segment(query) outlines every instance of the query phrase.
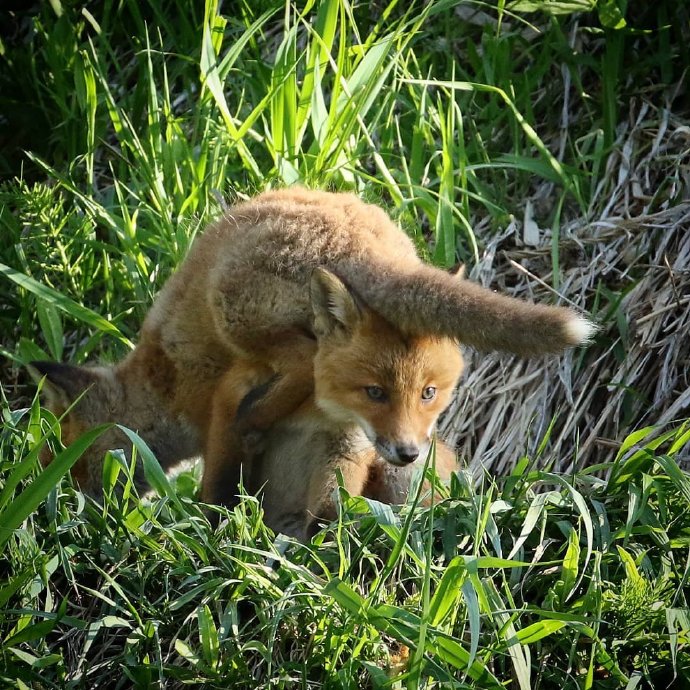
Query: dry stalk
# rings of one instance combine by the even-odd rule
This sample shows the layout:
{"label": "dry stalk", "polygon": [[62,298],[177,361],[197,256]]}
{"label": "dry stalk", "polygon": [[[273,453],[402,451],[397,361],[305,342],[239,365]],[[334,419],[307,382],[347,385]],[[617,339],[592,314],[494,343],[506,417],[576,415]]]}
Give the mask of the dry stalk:
{"label": "dry stalk", "polygon": [[[644,102],[619,131],[618,156],[610,156],[609,170],[596,189],[600,197],[608,190],[608,198],[599,201],[599,214],[574,219],[561,228],[559,302],[573,305],[592,314],[602,327],[594,345],[559,357],[528,361],[508,356],[467,352],[467,374],[441,426],[441,434],[457,445],[462,459],[477,472],[483,467],[492,474],[506,474],[524,454],[533,458],[552,421],[554,425],[539,464],[565,473],[613,458],[620,442],[632,431],[651,424],[664,430],[690,416],[690,129],[666,110],[657,111]],[[521,232],[514,221],[503,235],[490,240],[481,263],[474,268],[471,279],[520,297],[545,301],[553,298],[550,232],[541,231],[542,243],[539,247],[517,246]],[[687,449],[678,458],[689,458]]]}

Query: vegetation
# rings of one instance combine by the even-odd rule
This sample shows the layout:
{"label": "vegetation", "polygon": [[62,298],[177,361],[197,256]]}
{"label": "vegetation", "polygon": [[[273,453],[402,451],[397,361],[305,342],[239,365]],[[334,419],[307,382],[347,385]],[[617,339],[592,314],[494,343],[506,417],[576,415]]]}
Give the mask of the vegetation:
{"label": "vegetation", "polygon": [[[686,73],[690,62],[690,11],[669,0],[651,4],[618,0],[348,3],[344,0],[181,3],[170,0],[103,0],[85,5],[55,0],[10,12],[0,42],[0,337],[3,424],[0,434],[0,676],[9,687],[410,688],[683,688],[690,683],[688,580],[690,573],[690,475],[683,469],[690,433],[682,418],[687,404],[689,218]],[[137,446],[155,492],[141,500],[131,486],[128,463],[115,451],[106,462],[104,503],[88,500],[72,485],[67,471],[99,429],[65,450],[59,444],[59,422],[44,409],[22,366],[28,360],[113,361],[127,352],[156,291],[183,258],[195,234],[231,201],[268,187],[296,184],[353,190],[388,207],[434,262],[445,267],[464,260],[477,279],[521,295],[561,293],[595,315],[603,328],[590,349],[548,363],[470,357],[474,364],[444,429],[469,461],[433,507],[390,507],[343,494],[341,519],[307,546],[289,542],[264,527],[257,499],[248,498],[213,531],[197,501],[198,467],[167,479],[143,443]],[[54,463],[41,470],[39,456],[46,443],[57,449]]]}

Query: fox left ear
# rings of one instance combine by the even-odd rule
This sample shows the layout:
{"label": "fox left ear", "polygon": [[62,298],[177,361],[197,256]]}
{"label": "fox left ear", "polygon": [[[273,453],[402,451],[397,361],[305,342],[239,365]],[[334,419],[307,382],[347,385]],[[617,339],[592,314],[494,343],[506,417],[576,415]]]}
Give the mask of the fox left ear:
{"label": "fox left ear", "polygon": [[348,333],[361,319],[362,313],[356,297],[340,279],[332,273],[322,268],[316,268],[312,274],[310,290],[312,308],[314,313],[315,321],[315,331],[317,336],[325,336],[330,334],[339,327]]}
{"label": "fox left ear", "polygon": [[449,275],[457,277],[460,280],[464,280],[466,276],[466,271],[465,266],[462,262],[458,262],[452,267],[448,271]]}
{"label": "fox left ear", "polygon": [[33,361],[27,367],[28,371],[37,384],[44,376],[45,378],[42,391],[46,399],[48,407],[53,410],[65,410],[88,388],[97,382],[98,378],[97,373],[83,367],[44,361]]}

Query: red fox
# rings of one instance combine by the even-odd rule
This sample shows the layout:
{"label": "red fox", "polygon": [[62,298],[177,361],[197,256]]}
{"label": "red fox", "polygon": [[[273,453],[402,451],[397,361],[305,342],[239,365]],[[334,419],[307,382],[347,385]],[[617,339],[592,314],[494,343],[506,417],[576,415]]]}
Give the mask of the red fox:
{"label": "red fox", "polygon": [[[313,392],[293,413],[276,420],[260,438],[260,453],[254,446],[246,472],[246,486],[253,492],[262,490],[266,523],[276,529],[304,540],[313,533],[320,519],[329,521],[337,515],[333,498],[337,484],[336,469],[342,474],[344,486],[350,494],[368,496],[387,503],[404,502],[415,466],[427,459],[437,419],[449,402],[462,369],[462,359],[456,343],[447,337],[406,335],[356,299],[355,295],[333,275],[317,268],[312,279],[312,302],[318,346],[313,362]],[[228,408],[224,405],[224,389],[234,407],[238,382],[232,369],[216,395],[211,428],[214,443],[234,433],[228,423]],[[243,426],[243,417],[255,414],[259,408],[273,409],[276,393],[270,382],[250,392],[241,403],[235,426]],[[227,473],[232,471],[225,444],[207,448],[206,462],[209,472],[219,471],[212,483],[227,490]],[[440,477],[447,480],[456,465],[454,453],[437,443],[436,470]],[[216,497],[227,503],[227,495]]]}
{"label": "red fox", "polygon": [[[353,195],[293,189],[265,193],[233,208],[196,240],[183,264],[162,289],[144,322],[138,346],[116,366],[88,368],[40,362],[33,363],[34,376],[46,376],[44,387],[49,406],[60,415],[81,395],[64,422],[63,438],[68,444],[89,427],[104,422],[117,422],[140,432],[166,470],[182,460],[202,453],[206,459],[201,498],[210,502],[233,502],[242,459],[237,428],[266,430],[301,414],[305,405],[317,410],[322,421],[338,430],[345,424],[358,426],[372,449],[388,461],[404,465],[423,453],[435,421],[446,403],[462,368],[457,343],[527,355],[554,352],[587,341],[595,328],[588,320],[569,309],[527,303],[498,294],[422,263],[411,241],[379,207],[366,204]],[[81,458],[73,474],[85,491],[99,493],[104,449],[129,446],[123,435],[114,429]],[[251,405],[252,390],[272,382],[263,398]],[[308,470],[299,463],[281,470],[300,477]],[[242,400],[248,395],[250,413],[236,417]]]}

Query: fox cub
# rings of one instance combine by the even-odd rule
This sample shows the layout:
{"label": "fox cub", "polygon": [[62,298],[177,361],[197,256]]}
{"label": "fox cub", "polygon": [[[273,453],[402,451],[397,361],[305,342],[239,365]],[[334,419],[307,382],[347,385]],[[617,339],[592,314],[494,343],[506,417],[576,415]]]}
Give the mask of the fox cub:
{"label": "fox cub", "polygon": [[[260,449],[246,456],[253,459],[244,469],[245,484],[253,492],[262,490],[266,523],[281,531],[305,540],[312,534],[320,521],[336,517],[335,493],[338,469],[349,494],[368,496],[387,503],[404,502],[415,467],[426,460],[438,416],[448,404],[463,366],[458,344],[446,337],[405,334],[366,306],[334,275],[317,268],[312,279],[312,303],[318,348],[313,360],[313,388],[310,395],[290,414],[278,420],[260,436]],[[243,426],[246,416],[256,415],[258,408],[273,409],[276,392],[272,381],[251,391],[240,404],[235,426]],[[227,427],[228,408],[223,391],[227,393],[232,408],[236,402],[236,373],[231,369],[216,396],[212,425],[218,424],[218,432]],[[227,472],[233,473],[224,444],[217,448],[211,444],[207,450],[208,472],[216,472],[214,486],[227,486]],[[435,458],[436,471],[443,480],[456,468],[455,454],[437,443]],[[221,433],[212,433],[215,442],[222,438]]]}
{"label": "fox cub", "polygon": [[[378,208],[352,195],[293,189],[265,193],[233,208],[195,241],[187,258],[160,292],[143,324],[138,346],[120,363],[110,367],[80,367],[42,362],[32,363],[33,375],[45,378],[44,389],[50,409],[61,415],[77,400],[63,421],[63,439],[68,444],[96,423],[116,422],[136,430],[152,448],[162,466],[168,469],[184,459],[204,454],[203,500],[231,504],[246,455],[243,439],[266,432],[256,474],[276,477],[266,496],[283,493],[279,481],[287,475],[300,485],[299,513],[328,517],[331,509],[318,507],[333,485],[333,464],[344,470],[348,458],[377,458],[402,467],[424,456],[438,416],[446,405],[463,366],[457,343],[526,355],[556,352],[587,340],[595,327],[570,309],[531,304],[492,292],[421,262],[410,239]],[[124,435],[115,429],[103,435],[79,461],[72,472],[82,488],[95,494],[100,490],[103,452],[116,447],[132,452]],[[359,492],[366,472],[362,472],[352,486]],[[300,452],[296,437],[313,442]]]}

